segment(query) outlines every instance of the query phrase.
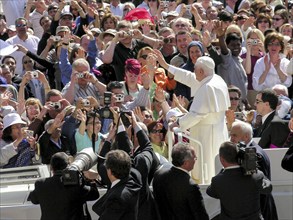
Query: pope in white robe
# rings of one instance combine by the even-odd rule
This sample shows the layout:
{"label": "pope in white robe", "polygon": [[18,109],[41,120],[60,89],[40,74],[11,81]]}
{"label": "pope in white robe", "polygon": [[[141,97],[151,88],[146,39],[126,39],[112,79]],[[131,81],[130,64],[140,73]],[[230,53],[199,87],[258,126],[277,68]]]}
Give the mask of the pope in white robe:
{"label": "pope in white robe", "polygon": [[[219,147],[223,142],[228,140],[228,132],[225,119],[225,112],[230,106],[230,102],[227,85],[223,79],[214,73],[215,63],[211,58],[205,56],[198,58],[195,64],[195,68],[194,72],[187,71],[167,64],[163,64],[159,52],[157,50],[156,54],[161,65],[174,75],[175,80],[184,84],[191,88],[191,94],[194,98],[188,113],[179,118],[177,121],[170,125],[171,128],[178,127],[182,130],[190,129],[190,136],[201,143],[203,148],[203,158],[201,158],[201,152],[198,144],[191,142],[191,145],[195,148],[198,159],[191,176],[199,183],[209,183],[211,179],[215,174],[215,158],[219,151]],[[203,162],[204,179],[202,179],[201,165]]]}

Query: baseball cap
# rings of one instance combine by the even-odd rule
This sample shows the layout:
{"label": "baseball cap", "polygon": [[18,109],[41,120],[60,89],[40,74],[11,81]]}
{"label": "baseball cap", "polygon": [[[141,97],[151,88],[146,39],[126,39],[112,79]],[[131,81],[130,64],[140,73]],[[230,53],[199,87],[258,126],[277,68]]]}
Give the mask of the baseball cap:
{"label": "baseball cap", "polygon": [[16,29],[15,25],[9,25],[7,29],[12,31],[16,31]]}
{"label": "baseball cap", "polygon": [[65,16],[71,16],[71,19],[73,19],[73,17],[72,13],[68,12],[64,12],[60,15],[60,19],[61,19]]}
{"label": "baseball cap", "polygon": [[56,34],[60,33],[58,32],[64,32],[62,31],[69,32],[70,32],[70,29],[66,26],[58,26],[56,30]]}
{"label": "baseball cap", "polygon": [[109,34],[107,35],[112,35],[114,38],[116,34],[117,32],[117,31],[113,29],[107,29],[106,31],[102,32],[99,36],[100,40],[102,40],[103,42],[105,35],[106,35]]}

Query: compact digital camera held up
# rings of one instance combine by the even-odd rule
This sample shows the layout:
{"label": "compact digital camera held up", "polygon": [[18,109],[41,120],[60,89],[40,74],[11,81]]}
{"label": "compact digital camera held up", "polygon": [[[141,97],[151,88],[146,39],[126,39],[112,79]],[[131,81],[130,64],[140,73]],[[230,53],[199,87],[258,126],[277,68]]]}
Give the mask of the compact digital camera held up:
{"label": "compact digital camera held up", "polygon": [[32,71],[31,74],[31,78],[38,78],[38,72],[36,71]]}
{"label": "compact digital camera held up", "polygon": [[112,96],[112,93],[110,92],[105,92],[104,95],[104,105],[106,106],[98,110],[98,112],[101,118],[108,119],[113,119],[113,114],[110,109],[111,100]]}
{"label": "compact digital camera held up", "polygon": [[84,73],[76,73],[77,78],[78,78],[81,79],[79,78],[84,78]]}
{"label": "compact digital camera held up", "polygon": [[82,103],[84,107],[89,107],[90,105],[90,101],[88,99],[84,99],[83,98]]}
{"label": "compact digital camera held up", "polygon": [[51,102],[49,105],[56,110],[57,110],[61,109],[61,103],[59,102]]}

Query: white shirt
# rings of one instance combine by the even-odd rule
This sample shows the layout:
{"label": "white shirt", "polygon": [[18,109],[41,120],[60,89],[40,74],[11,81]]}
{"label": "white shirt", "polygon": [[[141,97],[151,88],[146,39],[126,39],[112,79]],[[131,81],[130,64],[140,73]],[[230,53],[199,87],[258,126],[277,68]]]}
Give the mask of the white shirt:
{"label": "white shirt", "polygon": [[111,187],[109,188],[112,188],[122,180],[119,179],[117,179],[111,183]]}
{"label": "white shirt", "polygon": [[123,15],[124,4],[120,3],[116,6],[116,7],[112,5],[112,4],[111,2],[110,7],[111,13],[115,15],[116,16],[120,16],[122,19]]}
{"label": "white shirt", "polygon": [[[38,37],[28,34],[28,36],[26,40],[21,40],[17,35],[6,40],[6,42],[12,45],[19,44],[23,45],[25,47],[31,52],[36,54],[38,46],[40,40]],[[22,59],[24,55],[23,53],[19,51],[16,51],[11,54],[11,56],[13,56],[15,58],[17,63],[16,64],[15,74],[22,76],[23,74],[23,72]]]}
{"label": "white shirt", "polygon": [[[281,84],[289,88],[292,83],[292,76],[288,75],[286,80],[282,83],[275,68],[273,64],[271,64],[271,66],[266,78],[264,82],[261,84],[258,83],[261,76],[265,70],[265,66],[264,61],[265,56],[259,59],[258,59],[256,63],[254,68],[253,79],[253,86],[254,90],[259,91],[260,91],[267,88],[271,88],[275,85],[277,84]],[[285,58],[281,58],[280,69],[285,73],[287,72],[287,68],[289,64],[289,60]],[[270,61],[270,57],[268,54],[268,61]]]}
{"label": "white shirt", "polygon": [[32,27],[34,31],[34,35],[41,39],[44,30],[43,29],[39,22],[41,17],[44,15],[47,15],[47,12],[45,11],[41,14],[35,10],[31,13],[30,12],[29,19],[29,23],[31,27]]}
{"label": "white shirt", "polygon": [[270,112],[266,114],[267,115],[262,116],[262,124],[264,124],[264,123],[267,118],[273,111]]}

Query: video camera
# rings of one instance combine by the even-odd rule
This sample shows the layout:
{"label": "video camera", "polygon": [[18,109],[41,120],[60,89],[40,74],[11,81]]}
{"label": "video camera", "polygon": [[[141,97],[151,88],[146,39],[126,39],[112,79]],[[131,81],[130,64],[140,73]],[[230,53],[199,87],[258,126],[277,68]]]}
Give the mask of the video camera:
{"label": "video camera", "polygon": [[92,149],[93,148],[86,148],[77,154],[77,155],[75,159],[69,166],[69,167],[64,170],[62,174],[62,180],[64,185],[67,186],[71,186],[82,185],[83,181],[83,176],[81,172],[84,171],[88,170],[97,163],[98,156],[97,158],[97,156]]}
{"label": "video camera", "polygon": [[239,143],[238,145],[237,143],[238,152],[237,156],[239,165],[240,165],[244,172],[244,175],[252,175],[252,174],[257,172],[257,157],[256,148],[254,147],[246,147],[246,145],[241,143]]}

